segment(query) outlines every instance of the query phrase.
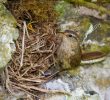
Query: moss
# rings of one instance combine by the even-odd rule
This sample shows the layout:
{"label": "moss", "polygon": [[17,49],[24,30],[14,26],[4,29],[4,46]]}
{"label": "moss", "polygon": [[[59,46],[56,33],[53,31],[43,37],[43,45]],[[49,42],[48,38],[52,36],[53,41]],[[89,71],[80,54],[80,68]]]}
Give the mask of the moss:
{"label": "moss", "polygon": [[106,45],[107,46],[103,46],[101,49],[101,51],[107,54],[110,53],[110,47]]}
{"label": "moss", "polygon": [[[84,33],[89,29],[91,22],[89,18],[85,17],[80,20],[80,24],[77,26],[72,26],[72,29],[77,30],[78,30],[82,33]],[[80,34],[81,37],[84,37],[84,34]]]}
{"label": "moss", "polygon": [[100,23],[100,31],[104,34],[105,34],[110,31],[110,25],[107,23]]}
{"label": "moss", "polygon": [[55,6],[56,13],[57,11],[59,15],[59,20],[63,21],[67,20],[65,21],[69,20],[67,21],[73,21],[74,20],[75,21],[79,16],[79,14],[77,10],[75,10],[73,5],[63,0],[62,1],[58,1]]}
{"label": "moss", "polygon": [[74,69],[68,70],[68,74],[72,76],[77,75],[79,74],[80,70],[80,68],[79,67]]}
{"label": "moss", "polygon": [[67,71],[68,74],[72,76],[73,76],[79,73],[80,69],[79,71],[79,67],[75,67],[70,65],[68,62],[68,60],[63,60],[62,69],[60,70],[64,70]]}
{"label": "moss", "polygon": [[[10,10],[13,11],[15,17],[19,19],[19,17],[24,20],[26,17],[28,17],[29,22],[30,21],[43,22],[47,22],[47,21],[51,22],[55,21],[56,17],[57,19],[57,14],[55,10],[54,11],[54,6],[56,1],[52,0],[24,0],[19,3],[13,2],[16,0],[10,0],[12,1],[8,1],[8,5],[10,6]],[[25,16],[24,17],[24,13],[28,14],[28,16]],[[17,9],[16,7],[12,8],[14,7],[12,6],[17,6]]]}
{"label": "moss", "polygon": [[86,16],[81,22],[80,27],[79,27],[81,31],[86,32],[88,29],[91,23],[89,19],[90,18],[86,18]]}
{"label": "moss", "polygon": [[64,1],[60,1],[56,4],[55,9],[58,13],[60,17],[64,16],[65,11],[65,7],[66,7],[68,3]]}
{"label": "moss", "polygon": [[90,51],[100,51],[106,54],[110,53],[110,47],[108,45],[100,46],[96,44],[93,44],[89,47],[91,48],[87,50]]}
{"label": "moss", "polygon": [[90,19],[86,17],[82,19],[79,26],[75,29],[78,30],[79,30],[81,34],[80,33],[81,41],[82,41],[85,35],[84,33],[86,33],[89,28],[91,24]]}

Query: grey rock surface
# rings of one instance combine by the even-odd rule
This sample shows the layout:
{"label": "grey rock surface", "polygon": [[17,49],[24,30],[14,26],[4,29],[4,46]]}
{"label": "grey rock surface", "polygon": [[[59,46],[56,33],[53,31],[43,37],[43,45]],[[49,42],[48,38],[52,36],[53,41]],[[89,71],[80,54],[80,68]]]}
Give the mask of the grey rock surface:
{"label": "grey rock surface", "polygon": [[104,100],[110,100],[110,87],[108,88],[107,89],[105,93]]}
{"label": "grey rock surface", "polygon": [[10,60],[11,58],[12,52],[13,54],[16,49],[15,44],[13,40],[16,40],[18,38],[19,34],[18,29],[16,29],[16,27],[17,23],[15,19],[2,3],[0,3],[0,68],[5,67]]}
{"label": "grey rock surface", "polygon": [[[77,75],[72,76],[66,73],[66,72],[62,74],[59,78],[49,82],[47,86],[48,89],[60,89],[58,90],[62,89],[66,91],[69,90],[72,95],[71,97],[70,97],[66,95],[60,95],[62,94],[55,95],[57,94],[53,95],[46,95],[45,100],[109,100],[110,96],[110,65],[109,67],[110,63],[110,55],[108,55],[108,56],[105,60],[105,61],[98,63],[90,65],[84,65],[79,67],[79,71],[80,70]],[[59,79],[62,82],[58,82]],[[63,85],[62,83],[63,81]]]}

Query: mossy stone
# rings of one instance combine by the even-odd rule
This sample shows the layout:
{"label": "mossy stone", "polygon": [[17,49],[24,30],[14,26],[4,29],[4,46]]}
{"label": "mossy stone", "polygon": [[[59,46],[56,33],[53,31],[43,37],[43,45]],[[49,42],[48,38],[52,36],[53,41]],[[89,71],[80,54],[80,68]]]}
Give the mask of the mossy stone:
{"label": "mossy stone", "polygon": [[16,50],[15,45],[13,40],[16,40],[18,37],[19,36],[18,29],[16,29],[17,22],[16,21],[12,14],[10,13],[2,3],[0,3],[0,69],[3,69],[7,64],[10,60],[11,58],[12,53]]}

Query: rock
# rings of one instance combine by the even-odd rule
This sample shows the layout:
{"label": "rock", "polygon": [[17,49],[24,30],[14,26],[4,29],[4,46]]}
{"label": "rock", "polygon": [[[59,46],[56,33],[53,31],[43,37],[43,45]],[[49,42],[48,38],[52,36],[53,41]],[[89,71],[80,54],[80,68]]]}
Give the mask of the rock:
{"label": "rock", "polygon": [[[50,80],[49,84],[47,83],[49,88],[54,89],[62,89],[67,91],[67,90],[71,91],[72,96],[62,95],[61,94],[47,95],[46,96],[43,100],[82,100],[86,100],[86,99],[83,99],[86,97],[87,99],[87,100],[105,100],[104,98],[108,98],[106,99],[109,100],[109,94],[110,90],[109,92],[110,82],[110,66],[109,68],[110,62],[110,55],[109,58],[108,56],[104,62],[103,62],[90,65],[85,65],[78,67],[80,69],[79,74],[72,76],[68,75],[66,72],[58,78],[59,80],[55,79],[57,80],[51,82]],[[66,83],[66,85],[63,85],[64,84]],[[62,83],[63,81],[63,84]]]}
{"label": "rock", "polygon": [[[46,89],[53,90],[58,90],[63,91],[70,92],[70,88],[68,83],[64,82],[63,80],[59,78],[60,79],[56,79],[46,83],[44,86]],[[46,94],[43,99],[44,100],[66,100],[67,96],[62,94],[49,94],[51,95]],[[41,100],[42,100],[42,99],[41,98]]]}
{"label": "rock", "polygon": [[[89,8],[84,7],[80,6],[79,7],[75,7],[72,5],[66,2],[62,1],[60,1],[56,6],[56,11],[60,13],[59,21],[58,22],[60,26],[60,30],[63,31],[68,30],[79,31],[80,33],[80,38],[81,46],[82,46],[86,45],[85,46],[83,50],[83,51],[87,52],[96,51],[100,51],[106,53],[104,54],[108,54],[110,51],[110,46],[109,48],[110,42],[110,26],[109,22],[105,21],[107,16],[106,15],[100,16],[98,11],[89,9]],[[103,19],[103,21],[98,20],[100,19]],[[94,17],[89,17],[92,16]]]}
{"label": "rock", "polygon": [[[109,30],[110,25],[104,22],[99,22],[94,25],[93,25],[95,22],[95,18],[94,21],[93,21],[88,29],[85,33],[84,40],[83,38],[82,44],[83,44],[86,46],[84,47],[86,52],[96,51],[100,51],[106,54],[108,54],[110,51],[110,46],[109,48],[110,43],[109,39],[110,37],[109,33],[110,29]],[[92,31],[89,33],[87,32]],[[91,27],[92,25],[92,28],[89,28]]]}
{"label": "rock", "polygon": [[46,95],[45,100],[101,100],[99,94],[98,94],[94,91],[85,91],[81,88],[77,88],[76,90],[72,91],[71,92],[71,96],[64,95],[58,94],[53,95],[49,96],[47,96]]}
{"label": "rock", "polygon": [[105,93],[105,95],[104,100],[110,100],[110,89],[109,87]]}
{"label": "rock", "polygon": [[69,3],[62,0],[63,1],[60,1],[56,4],[55,9],[59,14],[58,23],[60,27],[59,27],[61,31],[63,31],[71,29],[76,29],[76,28],[79,24],[79,22],[75,21],[79,18],[79,14],[78,14],[76,9],[74,9],[72,4]]}
{"label": "rock", "polygon": [[0,3],[6,3],[8,1],[6,0],[0,0]]}
{"label": "rock", "polygon": [[77,9],[76,7],[76,10],[78,10],[78,12],[80,15],[87,16],[92,16],[99,19],[103,19],[103,20],[107,19],[107,15],[106,14],[100,15],[100,12],[97,11],[93,9],[86,8],[86,7],[81,6]]}
{"label": "rock", "polygon": [[12,94],[5,92],[7,91],[3,88],[4,87],[0,85],[0,100],[21,100],[23,99],[18,99],[22,97],[23,98],[24,97],[25,99],[26,95],[24,92],[17,91],[17,93],[16,94]]}
{"label": "rock", "polygon": [[100,97],[96,92],[92,91],[92,93],[88,91],[88,92],[85,91],[81,88],[77,88],[76,90],[72,92],[72,96],[70,100],[101,100]]}
{"label": "rock", "polygon": [[16,29],[16,27],[17,23],[15,19],[11,14],[1,2],[0,4],[0,10],[1,8],[0,13],[0,48],[1,46],[0,51],[0,68],[1,68],[5,67],[10,60],[11,58],[12,52],[13,54],[16,49],[15,44],[13,40],[16,40],[18,37],[19,36],[18,29]]}
{"label": "rock", "polygon": [[45,84],[45,88],[49,89],[50,90],[64,90],[70,92],[70,88],[68,84],[68,83],[63,82],[61,79],[56,79],[58,80],[54,80],[49,82]]}
{"label": "rock", "polygon": [[[88,9],[88,10],[83,7],[78,8],[78,6],[75,10],[72,5],[66,4],[60,3],[60,4],[61,9],[58,10],[62,10],[63,9],[61,16],[58,23],[59,23],[61,31],[70,30],[68,29],[75,31],[73,30],[78,30],[80,33],[81,40],[80,43],[83,48],[82,42],[84,41],[84,43],[86,46],[83,50],[83,52],[100,51],[106,54],[108,54],[110,53],[110,23],[103,20],[97,20],[100,19],[106,19],[106,16],[99,16],[97,11],[92,10]],[[63,80],[64,81],[65,79],[67,83],[72,83],[72,84],[75,89],[75,91],[72,90],[73,96],[75,98],[77,95],[79,100],[87,100],[85,99],[81,99],[82,96],[83,98],[82,94],[91,100],[104,100],[105,97],[107,100],[109,100],[109,89],[106,88],[110,87],[110,56],[108,55],[107,55],[106,59],[103,62],[91,64],[92,65],[85,65],[78,67],[80,71],[79,72],[77,75],[75,73],[74,77],[68,78],[67,80],[67,73],[63,76],[60,77],[64,77]],[[57,95],[50,97],[49,100],[53,100],[50,98],[55,98],[53,99],[56,100],[58,99],[54,99],[59,96]],[[70,99],[69,96],[67,100],[74,100],[76,99]],[[74,11],[78,13],[68,13]],[[60,95],[58,100],[62,100]],[[97,18],[90,17],[91,15],[95,17]],[[88,18],[88,12],[90,16]],[[91,90],[93,94],[92,96],[91,94]],[[63,96],[62,98],[65,97],[67,96]],[[83,89],[81,88],[79,87],[83,87]],[[80,90],[80,94],[79,96],[79,92]],[[84,40],[84,37],[86,39]],[[82,16],[81,14],[82,12]],[[85,16],[86,14],[87,16]],[[62,4],[62,7],[61,5]],[[84,9],[81,9],[82,8]],[[64,10],[65,9],[67,10]],[[71,10],[73,11],[70,11]],[[90,92],[87,92],[88,91]],[[105,96],[104,95],[105,93]]]}

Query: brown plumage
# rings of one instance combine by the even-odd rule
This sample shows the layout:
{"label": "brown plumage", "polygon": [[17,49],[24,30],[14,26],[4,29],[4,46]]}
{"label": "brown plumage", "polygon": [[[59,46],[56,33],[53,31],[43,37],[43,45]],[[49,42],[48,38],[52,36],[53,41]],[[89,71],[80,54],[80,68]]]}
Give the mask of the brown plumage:
{"label": "brown plumage", "polygon": [[71,68],[75,68],[80,64],[81,58],[81,51],[80,47],[79,38],[76,32],[70,31],[71,30],[66,30],[66,31],[59,34],[59,36],[62,40],[60,45],[57,51],[57,55],[58,63],[60,64],[61,68],[66,69]]}

